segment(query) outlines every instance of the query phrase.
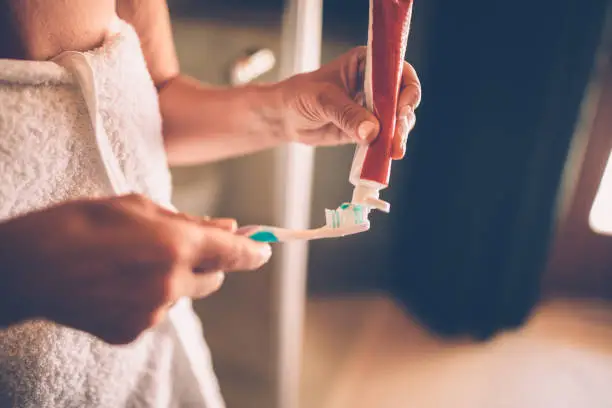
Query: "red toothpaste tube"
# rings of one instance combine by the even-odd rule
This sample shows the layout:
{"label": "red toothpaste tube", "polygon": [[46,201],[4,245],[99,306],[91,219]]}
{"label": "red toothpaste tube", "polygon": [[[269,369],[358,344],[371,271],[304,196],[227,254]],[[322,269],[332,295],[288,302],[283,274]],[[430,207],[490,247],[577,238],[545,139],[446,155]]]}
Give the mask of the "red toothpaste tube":
{"label": "red toothpaste tube", "polygon": [[412,12],[413,0],[370,0],[370,16],[364,88],[366,107],[376,115],[380,124],[380,133],[374,142],[367,146],[359,146],[356,151],[350,174],[350,182],[355,186],[352,203],[388,212],[391,206],[379,198],[380,191],[388,186],[392,160],[391,155],[396,123],[398,99]]}

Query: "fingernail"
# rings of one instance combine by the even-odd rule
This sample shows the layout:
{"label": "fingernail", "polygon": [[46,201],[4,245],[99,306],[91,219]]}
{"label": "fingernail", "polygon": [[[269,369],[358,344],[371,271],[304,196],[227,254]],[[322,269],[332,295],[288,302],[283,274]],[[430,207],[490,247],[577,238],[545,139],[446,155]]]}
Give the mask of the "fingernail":
{"label": "fingernail", "polygon": [[272,253],[272,249],[270,245],[264,244],[266,245],[261,245],[259,249],[259,255],[261,264],[265,264],[271,257]]}
{"label": "fingernail", "polygon": [[360,140],[365,141],[371,141],[375,139],[377,135],[377,125],[373,123],[368,121],[364,121],[359,125],[358,130],[358,136]]}
{"label": "fingernail", "polygon": [[216,276],[217,280],[217,288],[221,286],[222,285],[224,281],[226,276],[224,272],[217,272]]}

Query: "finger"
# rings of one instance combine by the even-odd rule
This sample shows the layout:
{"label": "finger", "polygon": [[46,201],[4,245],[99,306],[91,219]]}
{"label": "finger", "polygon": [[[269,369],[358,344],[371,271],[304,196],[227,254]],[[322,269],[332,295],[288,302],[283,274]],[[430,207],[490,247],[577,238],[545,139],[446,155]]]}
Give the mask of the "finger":
{"label": "finger", "polygon": [[237,235],[233,232],[227,231],[217,228],[203,225],[198,222],[191,221],[188,216],[176,216],[166,223],[164,234],[172,237],[173,247],[174,257],[178,256],[182,264],[192,270],[196,268],[207,270],[222,270],[226,271],[247,270],[253,270],[259,268],[271,258],[271,249],[268,244],[257,242],[246,237]]}
{"label": "finger", "polygon": [[393,141],[392,148],[392,160],[399,160],[403,158],[405,154],[405,148],[407,136],[407,130],[406,132],[407,123],[406,125],[407,119],[404,117],[398,118]]}
{"label": "finger", "polygon": [[220,289],[225,279],[225,273],[221,271],[218,271],[201,274],[193,274],[192,288],[191,293],[191,297],[194,299],[200,299],[206,297]]}
{"label": "finger", "polygon": [[306,129],[301,131],[300,142],[308,145],[319,146],[335,146],[343,144],[354,143],[354,138],[345,133],[345,132],[332,123],[329,123],[317,129]]}
{"label": "finger", "polygon": [[259,268],[269,260],[272,254],[271,247],[267,244],[257,242],[246,237],[227,232],[222,230],[209,228],[201,234],[196,262],[193,266],[197,267],[201,270],[220,270],[227,271],[254,270]]}
{"label": "finger", "polygon": [[237,235],[248,236],[258,230],[260,227],[256,225],[247,225],[239,228],[235,232]]}
{"label": "finger", "polygon": [[364,72],[367,50],[365,46],[358,46],[346,52],[329,63],[324,65],[321,69],[323,71],[335,72],[340,70],[340,78],[342,85],[345,89],[357,89],[363,86],[363,72]]}
{"label": "finger", "polygon": [[363,106],[357,103],[343,91],[338,87],[327,87],[318,94],[317,102],[320,105],[313,107],[321,112],[322,120],[331,122],[348,135],[357,143],[370,143],[376,138],[379,132],[379,124],[377,118]]}
{"label": "finger", "polygon": [[158,211],[163,214],[174,219],[178,219],[199,224],[203,226],[214,227],[222,229],[227,231],[234,232],[237,228],[237,224],[236,220],[229,218],[222,218],[200,217],[195,216],[180,212],[173,211],[167,208],[159,207]]}
{"label": "finger", "polygon": [[408,138],[409,133],[413,128],[416,122],[416,116],[412,112],[408,116],[398,117],[392,148],[392,160],[399,160],[403,158],[406,152],[406,146]]}
{"label": "finger", "polygon": [[237,221],[233,219],[227,218],[220,218],[200,217],[192,216],[187,214],[181,213],[175,213],[172,215],[176,218],[179,218],[183,220],[199,224],[199,225],[207,227],[212,227],[217,228],[231,232],[235,232],[237,228]]}
{"label": "finger", "polygon": [[354,100],[358,105],[365,106],[366,101],[365,100],[365,95],[364,91],[360,91],[355,95]]}
{"label": "finger", "polygon": [[213,218],[211,219],[204,219],[200,220],[200,224],[204,226],[209,226],[219,228],[226,231],[231,232],[236,232],[237,228],[238,228],[236,219],[226,218]]}
{"label": "finger", "polygon": [[403,69],[400,95],[398,101],[398,116],[408,116],[409,111],[414,112],[418,107],[421,101],[421,85],[417,74],[413,66],[406,62]]}
{"label": "finger", "polygon": [[365,80],[365,76],[367,57],[367,47],[356,47],[355,51],[357,59],[356,67],[356,73],[354,74],[355,82],[352,88],[348,89],[354,89],[359,92],[363,93],[364,84]]}

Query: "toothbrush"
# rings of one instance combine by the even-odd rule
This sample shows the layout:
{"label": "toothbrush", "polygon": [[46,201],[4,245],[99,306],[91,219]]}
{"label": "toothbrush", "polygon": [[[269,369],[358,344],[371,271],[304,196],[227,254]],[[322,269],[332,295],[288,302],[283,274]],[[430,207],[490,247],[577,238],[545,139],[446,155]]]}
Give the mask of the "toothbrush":
{"label": "toothbrush", "polygon": [[413,0],[370,0],[370,13],[364,87],[366,108],[373,112],[379,120],[380,130],[378,137],[371,144],[358,146],[353,159],[349,179],[354,188],[351,202],[343,204],[335,210],[325,209],[326,225],[320,228],[305,230],[293,230],[276,227],[262,226],[247,226],[239,229],[238,233],[260,242],[281,242],[340,237],[367,231],[370,227],[369,214],[373,208],[388,213],[390,209],[390,204],[380,199],[380,191],[388,187],[392,160],[391,153],[396,124],[397,106],[412,11]]}
{"label": "toothbrush", "polygon": [[238,229],[237,234],[245,235],[256,241],[273,243],[274,242],[286,242],[298,240],[309,240],[347,236],[366,231],[370,228],[370,224],[367,218],[367,210],[364,206],[345,203],[335,210],[325,209],[326,222],[325,226],[319,228],[304,230],[294,230],[277,227],[265,226],[246,226]]}

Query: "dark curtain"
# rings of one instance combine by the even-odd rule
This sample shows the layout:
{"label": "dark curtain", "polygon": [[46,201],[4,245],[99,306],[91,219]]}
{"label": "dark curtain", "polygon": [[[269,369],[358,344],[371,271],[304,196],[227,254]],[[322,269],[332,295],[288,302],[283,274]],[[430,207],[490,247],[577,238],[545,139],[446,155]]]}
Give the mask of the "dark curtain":
{"label": "dark curtain", "polygon": [[597,47],[600,42],[607,0],[542,0],[527,2],[480,0],[465,2],[439,0],[435,4],[428,35],[426,69],[421,70],[424,94],[416,129],[410,140],[408,158],[394,168],[393,186],[399,194],[392,216],[394,223],[393,273],[388,285],[394,294],[428,326],[443,335],[469,334],[479,338],[486,338],[500,329],[510,328],[522,323],[537,299],[541,272],[547,256],[551,233],[554,229],[554,213],[558,186],[586,86],[593,66]]}

